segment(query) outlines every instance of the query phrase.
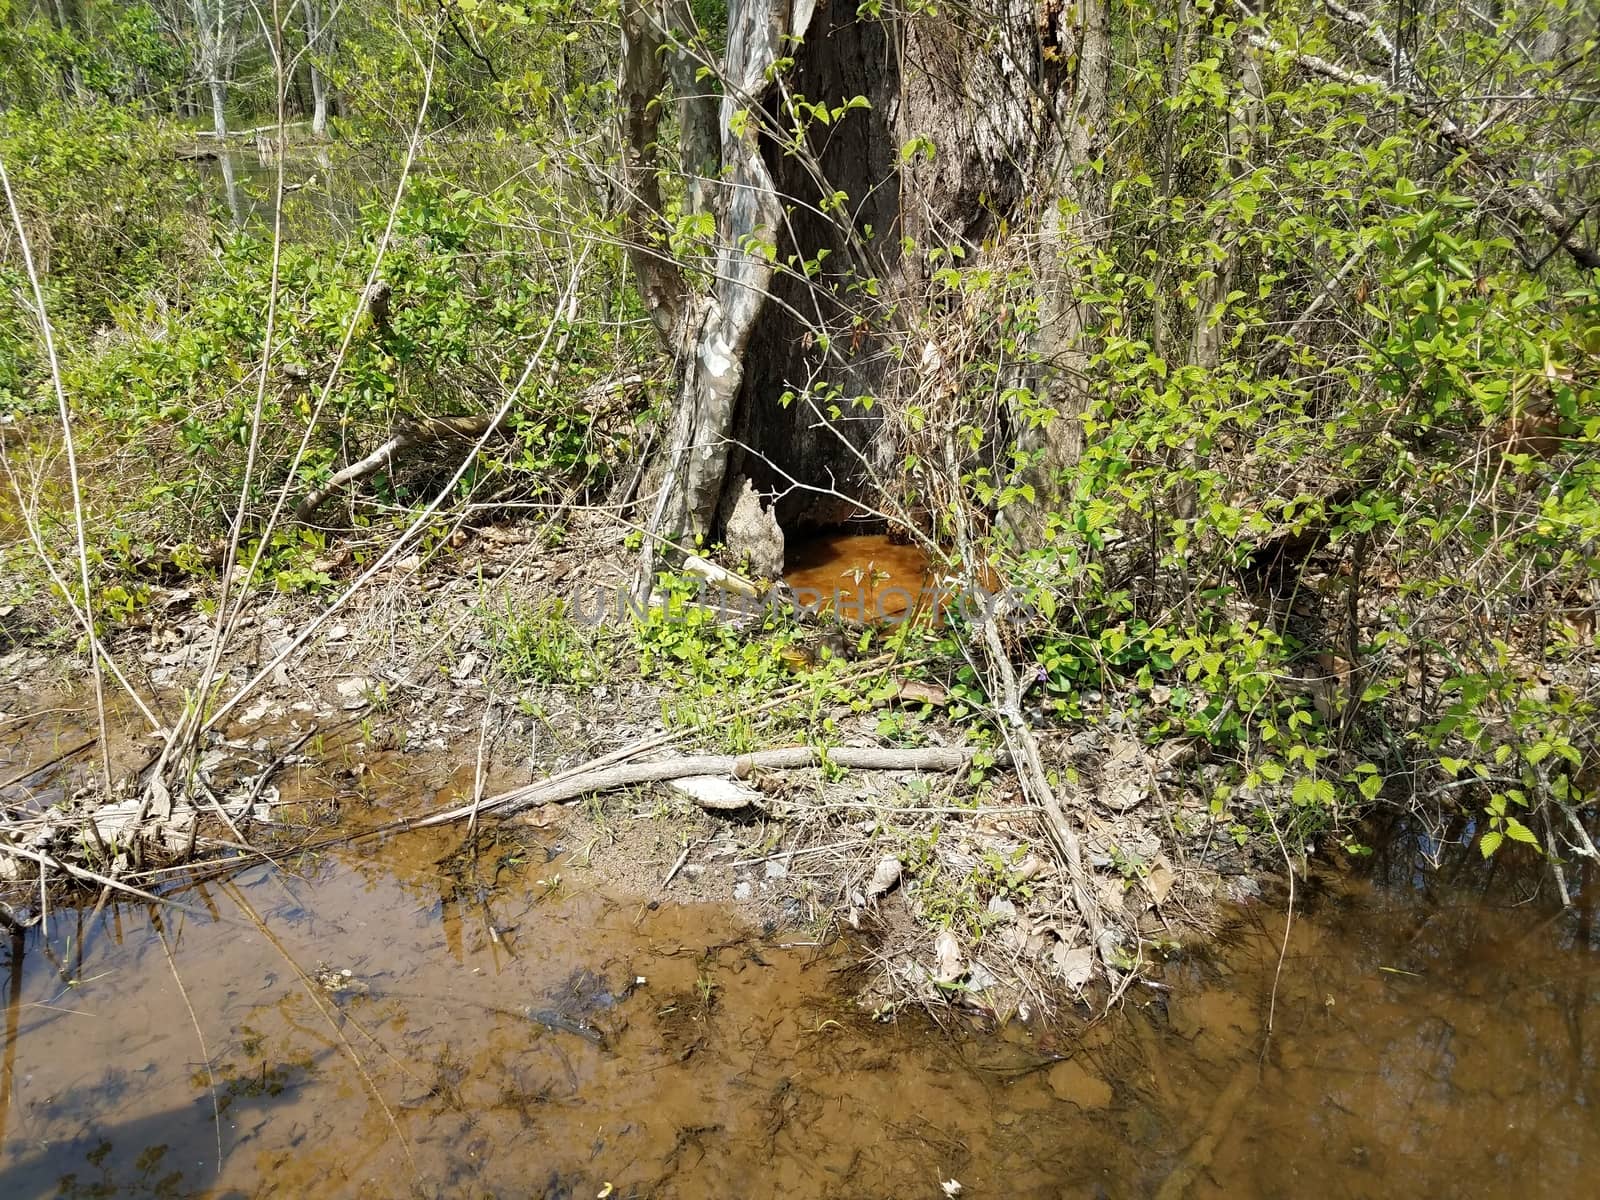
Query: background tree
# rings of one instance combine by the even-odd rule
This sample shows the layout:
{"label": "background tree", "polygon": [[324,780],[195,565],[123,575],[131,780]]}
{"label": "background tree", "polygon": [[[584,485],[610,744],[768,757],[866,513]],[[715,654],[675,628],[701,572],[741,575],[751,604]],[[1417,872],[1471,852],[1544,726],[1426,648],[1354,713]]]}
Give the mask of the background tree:
{"label": "background tree", "polygon": [[311,125],[313,134],[320,137],[326,134],[331,96],[325,62],[332,55],[334,48],[333,10],[324,8],[322,0],[298,0],[301,9],[312,97]]}

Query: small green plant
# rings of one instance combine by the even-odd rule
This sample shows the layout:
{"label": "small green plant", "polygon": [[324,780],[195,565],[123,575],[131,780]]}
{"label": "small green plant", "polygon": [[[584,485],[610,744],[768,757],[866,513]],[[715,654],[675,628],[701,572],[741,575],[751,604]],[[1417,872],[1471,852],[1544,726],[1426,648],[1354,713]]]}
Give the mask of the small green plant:
{"label": "small green plant", "polygon": [[557,596],[529,604],[507,597],[498,609],[485,609],[485,620],[497,663],[506,676],[518,682],[558,686],[574,686],[598,683],[605,675],[605,661],[598,644],[598,633],[573,621],[565,601]]}

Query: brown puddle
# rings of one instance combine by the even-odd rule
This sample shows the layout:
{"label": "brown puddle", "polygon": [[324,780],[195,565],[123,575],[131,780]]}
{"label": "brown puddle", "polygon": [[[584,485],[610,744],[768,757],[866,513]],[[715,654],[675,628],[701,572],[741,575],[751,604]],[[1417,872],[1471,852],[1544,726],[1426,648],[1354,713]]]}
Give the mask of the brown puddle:
{"label": "brown puddle", "polygon": [[[471,864],[460,856],[462,830],[440,830],[239,871],[230,878],[173,892],[186,911],[127,904],[53,912],[48,929],[11,936],[5,971],[5,1042],[0,1064],[0,1196],[601,1196],[935,1197],[954,1179],[967,1197],[1587,1195],[1600,1138],[1593,1112],[1600,1041],[1584,1025],[1600,997],[1592,910],[1553,921],[1512,886],[1479,894],[1484,871],[1419,884],[1409,847],[1397,843],[1372,881],[1334,875],[1304,890],[1279,977],[1281,908],[1249,908],[1212,951],[1175,962],[1086,1035],[944,1034],[918,1019],[878,1025],[845,1003],[844,956],[752,932],[724,911],[614,899],[585,889],[583,872],[508,841]],[[415,790],[391,779],[367,799],[410,810]]]}
{"label": "brown puddle", "polygon": [[784,578],[801,604],[833,611],[847,620],[870,623],[930,609],[939,599],[936,579],[925,552],[916,546],[893,542],[887,535],[832,532],[814,536],[789,547]]}

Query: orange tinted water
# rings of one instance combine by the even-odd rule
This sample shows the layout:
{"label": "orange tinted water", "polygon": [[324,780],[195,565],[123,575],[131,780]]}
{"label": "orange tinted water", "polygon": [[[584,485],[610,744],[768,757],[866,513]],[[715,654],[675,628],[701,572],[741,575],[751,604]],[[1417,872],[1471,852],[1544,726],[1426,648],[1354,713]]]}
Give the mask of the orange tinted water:
{"label": "orange tinted water", "polygon": [[906,612],[927,610],[936,601],[936,581],[926,554],[917,546],[893,542],[887,535],[832,532],[810,538],[789,548],[784,578],[801,604],[833,611],[845,619],[867,623],[903,616]]}

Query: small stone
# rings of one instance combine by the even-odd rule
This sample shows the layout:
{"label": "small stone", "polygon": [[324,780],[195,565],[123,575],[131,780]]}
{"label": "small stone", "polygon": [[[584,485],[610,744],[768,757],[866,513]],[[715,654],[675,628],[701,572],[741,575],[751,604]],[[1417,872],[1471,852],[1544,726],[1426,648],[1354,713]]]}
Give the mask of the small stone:
{"label": "small stone", "polygon": [[975,992],[983,992],[998,985],[999,981],[995,975],[980,963],[974,963],[968,975],[968,986]]}
{"label": "small stone", "polygon": [[688,797],[702,808],[711,811],[735,811],[758,805],[761,801],[761,793],[741,782],[717,776],[690,776],[666,782],[670,789]]}
{"label": "small stone", "polygon": [[753,893],[753,887],[750,881],[740,881],[735,886],[733,890],[733,896],[735,900],[741,902],[749,900]]}
{"label": "small stone", "polygon": [[1244,905],[1261,898],[1261,887],[1258,881],[1252,877],[1241,875],[1228,878],[1224,886],[1224,892],[1228,900],[1235,904]]}
{"label": "small stone", "polygon": [[768,880],[780,880],[786,878],[789,872],[787,864],[781,860],[771,859],[765,863],[765,875]]}
{"label": "small stone", "polygon": [[342,679],[335,684],[335,690],[346,709],[355,709],[363,707],[369,702],[367,698],[371,688],[371,681],[364,677],[355,676]]}
{"label": "small stone", "polygon": [[252,726],[260,722],[272,712],[273,704],[271,698],[265,698],[260,700],[245,711],[240,718],[243,724]]}

